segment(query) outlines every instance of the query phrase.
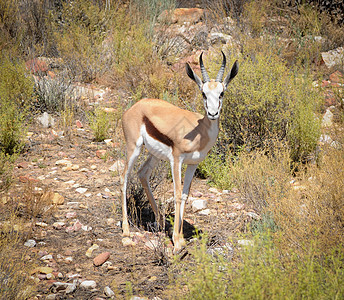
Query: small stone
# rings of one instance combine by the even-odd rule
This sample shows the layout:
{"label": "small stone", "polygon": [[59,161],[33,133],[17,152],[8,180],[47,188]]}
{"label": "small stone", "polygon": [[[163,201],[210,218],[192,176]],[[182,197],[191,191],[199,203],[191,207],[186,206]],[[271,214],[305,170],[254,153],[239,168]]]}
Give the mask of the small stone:
{"label": "small stone", "polygon": [[253,246],[254,244],[254,242],[250,240],[239,240],[237,241],[239,245],[246,246]]}
{"label": "small stone", "polygon": [[68,212],[66,215],[67,220],[68,219],[75,218],[77,217],[77,213],[75,212]]}
{"label": "small stone", "polygon": [[82,282],[81,281],[80,287],[87,289],[92,289],[96,288],[97,285],[95,281],[91,280],[86,280]]}
{"label": "small stone", "polygon": [[119,160],[115,161],[113,165],[109,167],[109,171],[114,172],[117,174],[119,174],[123,173],[125,166],[125,164],[123,160]]}
{"label": "small stone", "polygon": [[52,260],[53,258],[54,257],[50,254],[44,256],[40,259],[43,260]]}
{"label": "small stone", "polygon": [[104,294],[108,297],[114,297],[115,295],[115,294],[112,289],[108,286],[107,285],[104,289]]}
{"label": "small stone", "polygon": [[110,256],[110,252],[105,252],[103,253],[102,253],[97,256],[93,259],[93,262],[95,266],[99,266],[101,265],[108,260]]}
{"label": "small stone", "polygon": [[66,232],[73,232],[78,231],[83,228],[81,227],[83,226],[82,223],[81,224],[79,220],[76,220],[74,224],[71,226],[66,228]]}
{"label": "small stone", "polygon": [[32,239],[27,240],[24,244],[24,246],[31,248],[32,248],[36,246],[36,241]]}
{"label": "small stone", "polygon": [[61,195],[57,193],[53,193],[52,199],[51,200],[53,204],[58,205],[62,205],[64,202],[64,197]]}
{"label": "small stone", "polygon": [[123,247],[124,246],[126,247],[131,246],[135,246],[136,244],[132,239],[128,237],[124,237],[122,240]]}
{"label": "small stone", "polygon": [[99,249],[99,245],[95,244],[94,244],[89,248],[88,249],[85,254],[85,255],[90,258],[92,256],[92,252],[95,250]]}
{"label": "small stone", "polygon": [[57,299],[57,295],[55,294],[51,294],[47,295],[45,299],[48,300],[53,300]]}
{"label": "small stone", "polygon": [[71,168],[74,172],[75,171],[79,169],[81,167],[79,165],[75,164],[76,165],[72,165]]}
{"label": "small stone", "polygon": [[105,158],[106,154],[107,154],[107,150],[97,150],[96,152],[96,156],[101,159]]}
{"label": "small stone", "polygon": [[253,212],[248,212],[245,214],[253,219],[258,220],[260,219],[259,215]]}
{"label": "small stone", "polygon": [[77,128],[83,128],[84,127],[81,121],[80,120],[76,120],[76,124]]}
{"label": "small stone", "polygon": [[59,160],[54,163],[57,165],[63,166],[72,165],[72,163],[68,160],[62,159],[64,160]]}
{"label": "small stone", "polygon": [[191,207],[192,205],[192,209],[194,212],[205,209],[207,206],[207,200],[203,199],[198,199],[193,201]]}
{"label": "small stone", "polygon": [[96,165],[92,165],[90,166],[91,170],[93,170],[97,169],[97,166]]}
{"label": "small stone", "polygon": [[38,120],[43,126],[45,128],[53,127],[55,125],[55,121],[53,117],[52,117],[46,112],[45,111],[42,115],[37,118]]}
{"label": "small stone", "polygon": [[76,191],[77,192],[81,194],[84,194],[87,190],[87,188],[77,188]]}
{"label": "small stone", "polygon": [[36,222],[36,224],[34,225],[41,227],[46,227],[49,225],[43,222]]}
{"label": "small stone", "polygon": [[68,285],[65,292],[66,292],[66,294],[72,293],[76,290],[77,286],[77,280],[73,280],[73,283],[72,284],[68,284]]}
{"label": "small stone", "polygon": [[73,262],[73,257],[69,256],[67,257],[65,257],[64,260],[66,263],[70,263]]}
{"label": "small stone", "polygon": [[58,229],[58,230],[65,226],[65,223],[61,221],[57,221],[59,222],[54,222],[53,224],[53,228]]}
{"label": "small stone", "polygon": [[210,209],[205,209],[198,212],[200,215],[210,215]]}
{"label": "small stone", "polygon": [[52,273],[48,273],[46,276],[47,281],[48,280],[53,279],[55,279],[55,277]]}
{"label": "small stone", "polygon": [[202,193],[198,191],[194,191],[192,194],[193,197],[195,197],[199,198],[203,196],[203,193]]}
{"label": "small stone", "polygon": [[321,125],[323,126],[321,127],[331,127],[333,123],[333,114],[330,110],[329,107],[326,111],[326,112],[323,117]]}

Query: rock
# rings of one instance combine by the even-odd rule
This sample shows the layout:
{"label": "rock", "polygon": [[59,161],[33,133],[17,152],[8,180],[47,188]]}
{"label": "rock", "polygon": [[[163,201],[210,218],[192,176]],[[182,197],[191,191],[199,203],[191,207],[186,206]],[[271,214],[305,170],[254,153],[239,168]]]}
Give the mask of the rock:
{"label": "rock", "polygon": [[200,215],[210,215],[210,209],[205,209],[198,212]]}
{"label": "rock", "polygon": [[76,192],[77,192],[81,194],[84,194],[87,190],[87,188],[80,188],[82,187],[78,188],[77,187]]}
{"label": "rock", "polygon": [[92,289],[96,288],[97,284],[95,281],[91,280],[86,280],[82,282],[81,281],[80,287],[87,289]]}
{"label": "rock", "polygon": [[260,218],[261,217],[257,214],[253,212],[246,212],[246,215],[250,217],[255,220],[259,220]]}
{"label": "rock", "polygon": [[44,274],[48,274],[53,272],[53,268],[49,267],[38,267],[36,268],[30,272],[31,276],[33,274],[39,273]]}
{"label": "rock", "polygon": [[64,197],[61,195],[55,192],[55,194],[54,192],[51,200],[52,204],[58,205],[62,205],[64,202]]}
{"label": "rock", "polygon": [[84,127],[81,121],[80,120],[76,120],[76,124],[77,128],[83,128]]}
{"label": "rock", "polygon": [[43,260],[52,260],[53,258],[54,257],[50,254],[44,256],[40,259]]}
{"label": "rock", "polygon": [[333,114],[330,109],[329,107],[326,111],[326,112],[323,117],[321,125],[323,127],[331,127],[333,123]]}
{"label": "rock", "polygon": [[54,292],[65,291],[66,295],[67,294],[71,293],[75,291],[77,287],[77,280],[74,280],[73,283],[59,282],[54,282],[52,286],[52,289]]}
{"label": "rock", "polygon": [[253,246],[254,244],[254,242],[250,240],[239,240],[237,241],[239,245],[246,246]]}
{"label": "rock", "polygon": [[221,194],[221,192],[215,188],[212,187],[212,188],[207,189],[209,190],[209,192],[216,194]]}
{"label": "rock", "polygon": [[47,223],[43,222],[36,222],[35,225],[41,227],[46,227],[49,225]]}
{"label": "rock", "polygon": [[126,247],[131,246],[135,246],[136,244],[132,239],[128,237],[124,237],[122,240],[123,247],[124,246]]}
{"label": "rock", "polygon": [[104,294],[108,297],[114,297],[115,295],[115,294],[109,286],[106,286],[104,289]]}
{"label": "rock", "polygon": [[96,156],[101,159],[105,158],[106,154],[107,154],[107,150],[97,150],[96,152]]}
{"label": "rock", "polygon": [[337,65],[341,65],[343,61],[344,49],[344,47],[340,47],[333,50],[331,50],[327,52],[321,52],[321,55],[323,60],[325,64],[328,68],[331,68]]}
{"label": "rock", "polygon": [[58,229],[58,230],[65,226],[65,222],[59,221],[58,222],[54,222],[53,224],[53,228]]}
{"label": "rock", "polygon": [[193,193],[192,191],[192,196],[194,197],[198,197],[197,198],[204,196],[202,195],[204,194],[198,191],[194,191]]}
{"label": "rock", "polygon": [[68,219],[75,218],[77,217],[77,213],[75,212],[68,212],[65,217]]}
{"label": "rock", "polygon": [[63,166],[72,165],[72,163],[68,160],[64,159],[60,160],[59,160],[54,163],[57,165]]}
{"label": "rock", "polygon": [[149,300],[147,297],[133,296],[129,299],[132,300]]}
{"label": "rock", "polygon": [[48,273],[46,276],[47,281],[48,280],[55,279],[55,277],[52,273]]}
{"label": "rock", "polygon": [[50,294],[48,295],[47,295],[45,299],[48,300],[53,300],[57,299],[57,294]]}
{"label": "rock", "polygon": [[125,166],[125,164],[123,160],[118,160],[116,161],[115,161],[113,165],[110,168],[109,166],[109,171],[115,172],[117,174],[122,174],[124,170]]}
{"label": "rock", "polygon": [[194,212],[205,209],[207,206],[207,200],[203,199],[198,199],[193,201],[191,207],[192,205],[192,209]]}
{"label": "rock", "polygon": [[99,245],[95,244],[94,244],[89,248],[88,249],[85,254],[85,255],[90,258],[92,256],[92,252],[95,250],[99,249]]}
{"label": "rock", "polygon": [[44,128],[54,127],[53,126],[55,125],[55,121],[53,117],[52,117],[46,112],[45,111],[42,115],[37,118],[40,123],[41,123]]}
{"label": "rock", "polygon": [[77,282],[78,282],[77,280],[73,280],[73,283],[72,284],[68,284],[68,285],[65,292],[67,294],[73,293],[76,289],[77,287]]}
{"label": "rock", "polygon": [[24,244],[24,246],[31,248],[32,248],[36,246],[36,241],[32,239],[27,240]]}
{"label": "rock", "polygon": [[76,220],[74,224],[71,226],[66,228],[66,232],[73,232],[78,231],[83,228],[81,227],[83,226],[82,223],[81,224],[79,220]]}
{"label": "rock", "polygon": [[103,253],[102,253],[97,256],[93,259],[93,262],[95,266],[99,266],[101,265],[108,260],[110,256],[110,252],[105,252]]}

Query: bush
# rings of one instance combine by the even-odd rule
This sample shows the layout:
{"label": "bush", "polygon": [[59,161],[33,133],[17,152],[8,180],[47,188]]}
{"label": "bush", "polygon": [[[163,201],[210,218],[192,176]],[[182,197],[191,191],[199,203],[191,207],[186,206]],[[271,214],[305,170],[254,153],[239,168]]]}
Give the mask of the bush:
{"label": "bush", "polygon": [[19,62],[12,61],[6,55],[2,54],[2,62],[0,66],[0,150],[6,154],[12,155],[21,150],[26,132],[25,120],[26,116],[26,110],[32,98],[33,88],[33,83],[25,74],[25,68],[23,64]]}
{"label": "bush", "polygon": [[105,112],[102,108],[98,107],[97,107],[94,112],[90,112],[88,115],[89,117],[90,127],[94,135],[96,141],[99,142],[104,141],[104,139],[109,138],[110,118],[107,112]]}
{"label": "bush", "polygon": [[[258,53],[254,57],[250,56],[242,60],[237,78],[231,83],[225,96],[221,121],[222,130],[219,144],[228,152],[227,146],[235,152],[243,146],[249,151],[267,146],[272,139],[283,141],[287,140],[293,149],[292,157],[296,160],[300,160],[315,150],[316,142],[320,135],[319,123],[314,116],[319,95],[312,85],[310,81],[290,72],[282,61],[272,54],[262,54]],[[225,154],[218,146],[218,152]]]}
{"label": "bush", "polygon": [[22,242],[16,233],[12,232],[4,234],[2,231],[2,236],[0,242],[0,299],[6,299],[23,300],[32,297],[34,294],[34,286],[29,280],[29,268],[32,268],[32,264],[27,262],[27,258],[25,258],[26,252],[21,250],[23,247]]}
{"label": "bush", "polygon": [[193,260],[176,266],[176,279],[171,286],[168,294],[170,299],[304,299],[324,299],[340,297],[344,296],[343,279],[343,265],[344,251],[343,247],[333,248],[332,254],[321,256],[314,255],[313,246],[307,250],[307,254],[301,259],[291,250],[287,256],[283,256],[274,245],[270,234],[266,233],[253,238],[251,245],[240,248],[237,253],[239,258],[230,262],[220,255],[213,257],[206,250],[205,241],[201,241],[200,246],[194,248],[191,252]]}

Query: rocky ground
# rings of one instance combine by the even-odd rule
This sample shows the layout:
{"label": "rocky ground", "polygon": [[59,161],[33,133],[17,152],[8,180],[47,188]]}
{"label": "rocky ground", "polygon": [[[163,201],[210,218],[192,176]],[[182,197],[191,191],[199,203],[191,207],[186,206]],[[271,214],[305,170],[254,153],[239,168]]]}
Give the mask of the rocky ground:
{"label": "rocky ground", "polygon": [[[27,207],[34,202],[44,202],[33,224],[32,233],[23,243],[28,250],[27,261],[34,263],[36,267],[31,271],[31,278],[37,283],[38,289],[35,299],[91,299],[122,298],[130,292],[145,299],[165,299],[164,292],[169,282],[169,264],[171,260],[172,244],[169,235],[155,230],[145,231],[141,225],[131,227],[132,234],[131,238],[123,238],[121,234],[120,173],[123,167],[123,145],[120,128],[114,132],[112,138],[101,143],[94,142],[94,137],[86,121],[73,121],[70,137],[64,136],[57,115],[52,125],[50,117],[41,116],[30,127],[26,151],[17,161],[15,171],[16,181],[10,191],[9,199],[18,197],[23,206],[17,210],[23,214],[28,213]],[[238,191],[220,191],[213,188],[205,181],[195,177],[185,215],[185,232],[192,245],[192,234],[195,228],[203,232],[207,232],[209,237],[209,252],[219,252],[233,255],[237,245],[250,242],[236,239],[236,233],[244,231],[247,223],[260,217],[245,204]],[[196,10],[195,24],[187,28],[177,20],[172,35],[179,53],[183,49],[193,48],[206,49],[215,45],[233,44],[231,37],[217,32],[222,28],[214,28],[204,36],[204,24],[199,22],[200,16]],[[82,94],[87,106],[99,101],[108,112],[114,111],[115,104],[111,102],[111,91],[97,87],[74,86],[75,93]],[[331,77],[321,83],[326,92],[328,126],[332,125],[334,98],[333,90],[342,79],[342,73],[333,73]],[[170,199],[173,195],[172,182],[167,180],[163,190],[156,195],[159,201]],[[199,53],[187,58],[171,67],[176,69],[183,68],[186,60],[196,66]],[[322,57],[327,65],[333,60],[331,52]],[[179,255],[179,259],[188,259],[188,247]],[[329,136],[323,135],[323,142],[332,142]],[[47,207],[49,211],[42,213]],[[4,199],[3,204],[8,205]]]}
{"label": "rocky ground", "polygon": [[[115,156],[121,146],[120,136],[101,143],[94,142],[92,133],[86,124],[76,121],[72,127],[70,140],[62,135],[57,125],[45,127],[38,120],[30,127],[28,149],[17,162],[15,172],[17,178],[16,183],[11,190],[12,197],[23,197],[23,215],[28,201],[43,201],[44,209],[50,208],[49,212],[39,213],[33,224],[32,234],[24,243],[28,250],[27,260],[35,263],[36,268],[31,271],[31,278],[38,283],[37,299],[98,299],[110,297],[120,298],[127,294],[130,285],[134,295],[146,296],[150,299],[163,299],[168,280],[169,264],[171,260],[172,243],[168,234],[154,231],[144,231],[140,225],[131,228],[133,235],[129,238],[122,238],[120,223],[121,219],[120,188],[119,174],[123,166],[123,161]],[[209,251],[233,252],[233,245],[228,244],[228,238],[244,228],[247,221],[258,216],[241,204],[238,191],[219,191],[209,186],[206,181],[195,178],[186,212],[185,233],[189,240],[195,227],[203,232],[208,232],[210,237]],[[167,181],[163,198],[170,199],[173,195],[172,182]],[[180,255],[182,259],[188,259],[187,247]]]}

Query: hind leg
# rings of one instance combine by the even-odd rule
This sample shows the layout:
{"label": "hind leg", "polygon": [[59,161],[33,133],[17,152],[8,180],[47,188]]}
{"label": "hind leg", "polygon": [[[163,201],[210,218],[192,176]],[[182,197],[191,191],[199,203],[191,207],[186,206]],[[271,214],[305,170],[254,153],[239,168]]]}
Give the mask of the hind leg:
{"label": "hind leg", "polygon": [[127,211],[127,201],[126,194],[127,190],[128,178],[139,155],[141,150],[142,143],[142,138],[140,137],[136,142],[129,145],[127,141],[127,159],[123,174],[122,173],[121,180],[121,184],[122,188],[121,192],[122,196],[122,208],[123,220],[122,224],[123,236],[129,236],[130,232],[129,231],[129,227]]}
{"label": "hind leg", "polygon": [[163,229],[163,219],[161,215],[159,213],[157,204],[153,195],[150,187],[149,180],[151,174],[154,168],[157,164],[159,160],[154,156],[150,155],[140,169],[138,173],[139,178],[143,187],[145,191],[151,206],[155,214],[156,220]]}

